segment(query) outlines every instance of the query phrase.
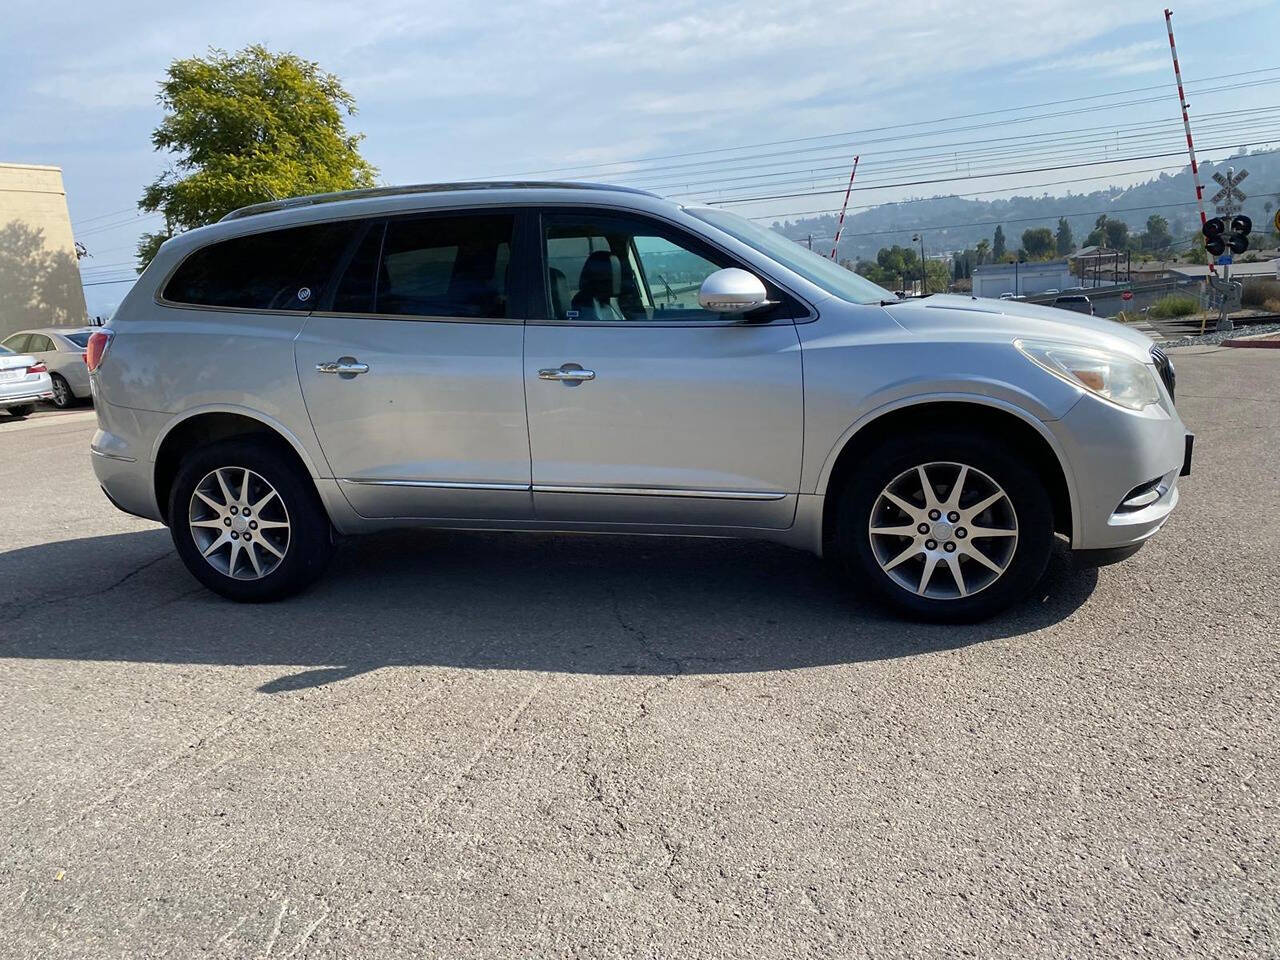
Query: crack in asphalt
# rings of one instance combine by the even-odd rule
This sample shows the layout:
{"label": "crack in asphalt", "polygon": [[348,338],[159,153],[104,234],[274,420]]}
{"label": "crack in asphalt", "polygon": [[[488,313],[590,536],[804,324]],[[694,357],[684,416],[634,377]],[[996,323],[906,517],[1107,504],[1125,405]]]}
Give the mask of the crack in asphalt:
{"label": "crack in asphalt", "polygon": [[0,617],[7,619],[21,619],[35,610],[54,604],[78,600],[91,599],[105,594],[115,589],[151,567],[174,555],[170,549],[159,556],[146,561],[135,567],[117,579],[95,590],[77,592],[72,594],[41,598],[29,602],[7,601],[0,605]]}

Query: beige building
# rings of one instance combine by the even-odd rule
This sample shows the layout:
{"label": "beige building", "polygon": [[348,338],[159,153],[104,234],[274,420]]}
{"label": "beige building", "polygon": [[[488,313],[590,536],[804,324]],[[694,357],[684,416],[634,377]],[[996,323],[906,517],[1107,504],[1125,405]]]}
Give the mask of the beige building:
{"label": "beige building", "polygon": [[86,321],[86,307],[60,167],[0,163],[0,338],[22,328],[55,325],[83,325]]}

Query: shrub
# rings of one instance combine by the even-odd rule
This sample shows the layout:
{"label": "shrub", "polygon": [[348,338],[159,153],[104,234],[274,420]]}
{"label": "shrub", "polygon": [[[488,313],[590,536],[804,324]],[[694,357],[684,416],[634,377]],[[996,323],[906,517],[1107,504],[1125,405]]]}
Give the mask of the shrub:
{"label": "shrub", "polygon": [[1164,297],[1151,306],[1148,314],[1158,319],[1165,319],[1188,316],[1197,313],[1199,309],[1198,301],[1194,298],[1177,294]]}
{"label": "shrub", "polygon": [[1275,299],[1270,299],[1266,300],[1263,306],[1267,311],[1275,313],[1280,313],[1280,298]]}
{"label": "shrub", "polygon": [[1268,300],[1275,300],[1280,299],[1280,281],[1263,279],[1259,280],[1255,279],[1244,282],[1242,294],[1242,306],[1259,308],[1263,308]]}

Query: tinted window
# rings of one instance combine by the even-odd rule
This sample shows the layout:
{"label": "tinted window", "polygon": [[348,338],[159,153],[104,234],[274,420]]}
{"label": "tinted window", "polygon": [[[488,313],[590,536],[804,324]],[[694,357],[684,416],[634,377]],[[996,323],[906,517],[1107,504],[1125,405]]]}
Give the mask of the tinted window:
{"label": "tinted window", "polygon": [[4,341],[4,346],[15,353],[24,353],[26,350],[26,344],[31,336],[24,334],[17,334]]}
{"label": "tinted window", "polygon": [[48,336],[33,334],[30,337],[25,348],[26,352],[36,353],[49,352],[56,350],[53,342]]}
{"label": "tinted window", "polygon": [[385,226],[382,220],[370,224],[352,256],[337,287],[331,308],[335,311],[353,313],[375,313],[375,290]]}
{"label": "tinted window", "polygon": [[698,290],[706,277],[720,269],[735,265],[726,255],[681,232],[654,221],[622,215],[553,213],[544,217],[544,235],[550,316],[560,321],[631,322],[687,320],[723,321],[725,316],[699,307]]}
{"label": "tinted window", "polygon": [[72,333],[64,335],[65,339],[77,347],[82,349],[87,348],[88,340],[91,334],[88,332],[81,332],[77,333]]}
{"label": "tinted window", "polygon": [[322,293],[339,257],[352,237],[357,225],[344,222],[313,225],[254,234],[215,243],[196,251],[180,266],[166,286],[163,297],[173,302],[207,306],[308,311]]}
{"label": "tinted window", "polygon": [[508,268],[514,220],[513,215],[463,215],[390,220],[387,225],[374,293],[374,312],[382,314],[453,317],[499,318],[508,317]]}

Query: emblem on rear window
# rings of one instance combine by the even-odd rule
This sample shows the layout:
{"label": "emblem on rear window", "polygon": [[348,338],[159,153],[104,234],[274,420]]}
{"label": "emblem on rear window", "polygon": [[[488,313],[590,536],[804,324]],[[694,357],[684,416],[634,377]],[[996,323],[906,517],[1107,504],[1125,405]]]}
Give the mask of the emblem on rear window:
{"label": "emblem on rear window", "polygon": [[309,299],[311,295],[311,291],[309,287],[304,286],[297,291],[297,299],[300,301],[305,301]]}

